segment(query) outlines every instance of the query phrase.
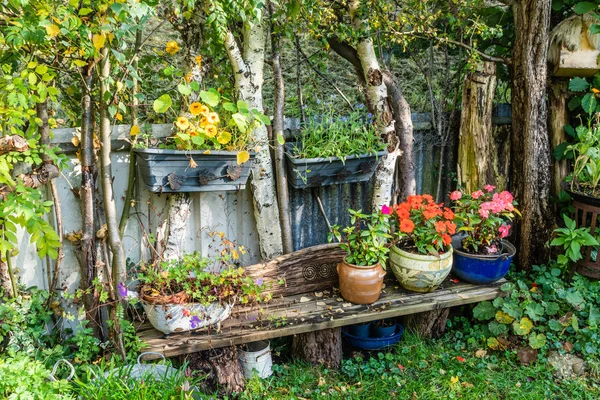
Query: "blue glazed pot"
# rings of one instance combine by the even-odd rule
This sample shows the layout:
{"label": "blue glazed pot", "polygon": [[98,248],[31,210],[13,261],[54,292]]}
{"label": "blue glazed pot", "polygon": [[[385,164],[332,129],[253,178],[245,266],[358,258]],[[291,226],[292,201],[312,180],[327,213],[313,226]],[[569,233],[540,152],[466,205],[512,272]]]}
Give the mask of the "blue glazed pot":
{"label": "blue glazed pot", "polygon": [[393,325],[389,326],[380,326],[373,324],[372,327],[372,337],[379,338],[388,337],[393,335],[396,331],[396,324],[394,323]]}
{"label": "blue glazed pot", "polygon": [[478,255],[467,253],[460,249],[455,249],[454,254],[454,261],[452,271],[458,278],[464,281],[475,284],[488,284],[496,281],[504,277],[508,271],[513,258],[517,250],[510,242],[502,240],[503,249],[503,253],[497,256],[490,256]]}
{"label": "blue glazed pot", "polygon": [[349,332],[354,336],[361,338],[368,338],[369,336],[371,324],[372,323],[368,322],[366,323],[354,325],[348,327]]}

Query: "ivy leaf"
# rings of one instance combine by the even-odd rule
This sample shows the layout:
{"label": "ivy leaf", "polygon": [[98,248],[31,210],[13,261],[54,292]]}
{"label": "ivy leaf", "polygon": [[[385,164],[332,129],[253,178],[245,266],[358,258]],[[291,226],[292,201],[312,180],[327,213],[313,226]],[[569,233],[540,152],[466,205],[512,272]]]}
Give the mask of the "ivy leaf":
{"label": "ivy leaf", "polygon": [[575,77],[570,80],[568,87],[569,90],[575,92],[581,92],[587,90],[589,86],[589,84],[586,79],[579,77]]}
{"label": "ivy leaf", "polygon": [[580,2],[575,5],[574,10],[575,13],[580,15],[585,14],[597,8],[597,4],[590,2]]}
{"label": "ivy leaf", "polygon": [[490,301],[483,301],[476,306],[473,310],[473,315],[475,319],[482,320],[488,320],[494,318],[496,313],[496,309]]}
{"label": "ivy leaf", "polygon": [[164,94],[155,100],[153,104],[153,108],[156,113],[164,113],[171,107],[172,103],[171,97],[167,94]]}
{"label": "ivy leaf", "polygon": [[529,344],[531,348],[535,349],[539,349],[545,346],[547,342],[546,336],[545,335],[540,333],[541,334],[531,334],[529,337]]}

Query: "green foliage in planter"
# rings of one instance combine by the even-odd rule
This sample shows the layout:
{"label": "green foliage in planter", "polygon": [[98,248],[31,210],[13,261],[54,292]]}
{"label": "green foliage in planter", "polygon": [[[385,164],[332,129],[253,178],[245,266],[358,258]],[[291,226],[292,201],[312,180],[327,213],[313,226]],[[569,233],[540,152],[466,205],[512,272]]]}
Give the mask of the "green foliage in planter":
{"label": "green foliage in planter", "polygon": [[[187,302],[200,303],[206,305],[216,302],[223,304],[233,303],[248,304],[270,300],[270,294],[263,294],[264,285],[262,279],[255,280],[245,275],[244,267],[236,267],[234,263],[237,259],[238,250],[232,248],[214,257],[204,257],[198,252],[184,255],[182,259],[163,262],[153,265],[143,266],[138,279],[142,282],[141,293],[147,298],[151,298],[158,303]],[[244,248],[240,246],[239,251],[245,252]]]}
{"label": "green foliage in planter", "polygon": [[487,322],[480,332],[487,338],[487,346],[493,349],[504,349],[507,343],[504,339],[512,337],[514,341],[545,351],[551,349],[563,349],[566,343],[572,344],[574,351],[587,355],[597,355],[600,348],[600,337],[597,333],[600,322],[600,282],[590,280],[576,273],[571,284],[561,278],[561,269],[550,266],[533,266],[531,277],[522,272],[512,276],[512,282],[505,283],[501,288],[505,295],[494,300],[481,302],[473,310],[474,317],[478,320]]}
{"label": "green foliage in planter", "polygon": [[564,253],[557,256],[557,260],[558,264],[565,267],[583,258],[582,252],[581,251],[583,247],[590,246],[596,246],[596,251],[599,243],[590,233],[590,227],[585,227],[577,228],[576,222],[565,215],[562,216],[565,223],[565,228],[558,228],[554,231],[555,237],[550,244],[553,246],[562,246]]}
{"label": "green foliage in planter", "polygon": [[372,155],[386,148],[385,144],[378,133],[369,118],[365,118],[364,112],[354,111],[343,117],[339,117],[339,112],[333,108],[323,107],[321,115],[309,118],[303,127],[299,139],[300,145],[294,149],[294,156],[298,158],[328,158],[337,157],[344,161],[347,156],[366,154]]}
{"label": "green foliage in planter", "polygon": [[567,145],[564,149],[565,158],[573,159],[573,170],[566,180],[570,182],[571,190],[576,190],[597,197],[600,183],[600,126],[590,122],[586,125],[582,124],[578,126],[574,129],[569,126],[565,127],[565,131],[571,134],[575,137],[575,142]]}
{"label": "green foliage in planter", "polygon": [[351,217],[351,226],[342,229],[341,232],[339,226],[333,226],[331,232],[328,233],[328,240],[331,242],[334,238],[340,243],[340,247],[348,253],[346,260],[348,263],[361,266],[370,266],[379,263],[385,269],[389,251],[390,241],[392,237],[389,233],[389,222],[387,217],[380,211],[370,214],[365,214],[360,210],[357,211],[349,209]]}

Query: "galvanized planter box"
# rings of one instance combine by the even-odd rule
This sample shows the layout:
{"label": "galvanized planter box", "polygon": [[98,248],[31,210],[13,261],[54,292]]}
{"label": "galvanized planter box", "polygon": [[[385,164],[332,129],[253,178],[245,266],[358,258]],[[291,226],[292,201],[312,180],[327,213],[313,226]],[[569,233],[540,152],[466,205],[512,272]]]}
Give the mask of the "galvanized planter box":
{"label": "galvanized planter box", "polygon": [[296,158],[293,156],[295,143],[286,143],[285,147],[286,151],[286,163],[288,179],[293,188],[300,189],[337,184],[352,183],[368,181],[375,171],[379,162],[380,158],[388,153],[384,150],[372,155],[347,156],[343,162],[339,157],[325,158],[312,158],[308,159]]}
{"label": "galvanized planter box", "polygon": [[[208,155],[203,151],[188,151],[168,149],[150,149],[135,149],[139,177],[147,189],[154,192],[164,192],[168,193],[183,192],[235,191],[244,189],[250,172],[250,168],[255,154],[251,152],[251,159],[242,165],[237,166],[237,152],[221,151],[211,151]],[[190,156],[198,166],[194,168],[190,168]]]}

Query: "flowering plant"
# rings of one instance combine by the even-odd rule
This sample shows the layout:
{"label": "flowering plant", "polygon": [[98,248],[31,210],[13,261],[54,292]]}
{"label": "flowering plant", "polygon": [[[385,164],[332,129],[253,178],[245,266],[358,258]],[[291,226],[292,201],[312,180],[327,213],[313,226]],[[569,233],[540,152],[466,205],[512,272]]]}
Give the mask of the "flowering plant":
{"label": "flowering plant", "polygon": [[479,189],[469,194],[459,191],[455,191],[450,194],[450,199],[454,201],[453,209],[460,226],[458,231],[464,231],[468,235],[462,242],[463,249],[471,253],[492,255],[501,251],[501,240],[509,235],[511,227],[510,223],[519,212],[515,207],[516,203],[511,193],[507,191],[497,192],[495,186],[487,184],[483,189]]}
{"label": "flowering plant", "polygon": [[340,247],[348,253],[346,260],[348,263],[361,266],[371,266],[379,263],[385,269],[385,265],[389,248],[388,240],[392,237],[389,233],[389,223],[385,215],[380,211],[370,214],[363,214],[360,209],[357,211],[349,209],[351,217],[351,226],[345,228],[340,232],[339,226],[333,226],[328,235],[330,243],[335,237],[340,243]]}
{"label": "flowering plant", "polygon": [[437,204],[430,194],[408,196],[405,202],[383,211],[394,215],[394,219],[397,224],[395,232],[395,241],[402,244],[402,248],[409,251],[413,249],[415,253],[438,255],[448,250],[452,240],[450,235],[456,233],[456,226],[454,222],[455,215],[450,208],[444,207],[443,203]]}
{"label": "flowering plant", "polygon": [[234,265],[241,255],[246,253],[245,248],[222,238],[222,248],[216,256],[210,257],[204,257],[198,252],[184,255],[182,259],[159,262],[152,265],[142,265],[138,278],[141,283],[140,294],[143,300],[153,304],[176,303],[200,303],[206,305],[216,302],[223,304],[230,304],[234,303],[249,304],[270,300],[270,294],[263,294],[264,287],[262,279],[253,279],[245,274],[244,268]]}

